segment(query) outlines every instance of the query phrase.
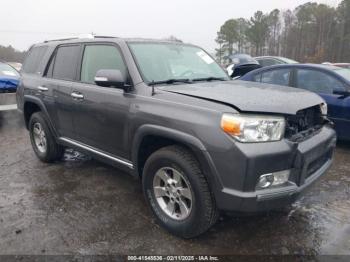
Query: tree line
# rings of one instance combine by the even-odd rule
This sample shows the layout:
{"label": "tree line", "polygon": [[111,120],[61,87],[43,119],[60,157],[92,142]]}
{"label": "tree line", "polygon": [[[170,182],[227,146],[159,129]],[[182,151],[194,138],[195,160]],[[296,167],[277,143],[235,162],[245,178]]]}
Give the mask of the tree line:
{"label": "tree line", "polygon": [[261,11],[256,11],[250,19],[240,18],[227,20],[220,28],[215,39],[218,45],[216,52],[217,59],[223,64],[229,62],[227,56],[237,53],[247,53],[253,56],[269,55],[274,56],[284,56],[302,62],[318,63],[325,62],[350,62],[350,0],[343,0],[338,6],[334,7],[324,4],[320,4],[313,2],[308,2],[295,8],[294,10],[283,10],[275,9],[268,13],[264,13]]}
{"label": "tree line", "polygon": [[0,60],[3,60],[9,62],[18,62],[22,63],[24,59],[25,53],[26,52],[21,52],[13,48],[11,45],[6,47],[0,45]]}

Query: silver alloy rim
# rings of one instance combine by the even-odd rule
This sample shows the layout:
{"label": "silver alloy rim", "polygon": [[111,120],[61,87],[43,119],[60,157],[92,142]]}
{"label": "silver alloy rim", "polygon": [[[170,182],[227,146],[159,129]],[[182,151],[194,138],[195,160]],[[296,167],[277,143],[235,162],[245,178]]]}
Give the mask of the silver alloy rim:
{"label": "silver alloy rim", "polygon": [[184,178],[182,174],[173,168],[167,167],[163,167],[157,171],[154,177],[153,182],[153,188],[155,197],[159,205],[164,212],[173,219],[179,220],[183,220],[189,216],[191,212],[193,203],[192,191],[189,185]]}
{"label": "silver alloy rim", "polygon": [[33,135],[35,144],[37,148],[41,153],[45,153],[47,149],[47,143],[46,136],[41,124],[37,122],[37,123],[34,124],[33,129]]}

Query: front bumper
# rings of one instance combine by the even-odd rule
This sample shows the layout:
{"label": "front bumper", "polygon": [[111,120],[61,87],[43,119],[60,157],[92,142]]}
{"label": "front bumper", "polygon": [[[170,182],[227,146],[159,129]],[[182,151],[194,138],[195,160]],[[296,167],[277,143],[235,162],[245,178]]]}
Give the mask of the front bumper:
{"label": "front bumper", "polygon": [[[228,176],[221,176],[221,181],[225,181],[221,190],[215,194],[218,207],[222,210],[242,212],[257,212],[280,208],[293,202],[314,182],[324,174],[330,168],[333,158],[333,153],[336,143],[336,136],[333,129],[326,126],[311,138],[299,143],[293,143],[287,140],[281,141],[272,146],[265,144],[239,144],[239,152],[243,155],[239,158],[244,159],[243,163],[243,174],[234,174],[234,176],[240,175],[244,175],[245,179],[241,189],[231,187],[234,180],[228,178]],[[291,169],[291,173],[288,184],[283,186],[269,189],[259,190],[255,190],[255,186],[260,175],[276,171]]]}

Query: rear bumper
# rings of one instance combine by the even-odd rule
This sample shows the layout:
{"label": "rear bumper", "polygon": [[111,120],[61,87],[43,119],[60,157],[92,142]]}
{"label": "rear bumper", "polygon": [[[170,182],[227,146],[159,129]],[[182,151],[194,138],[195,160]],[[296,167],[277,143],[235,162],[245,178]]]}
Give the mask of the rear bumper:
{"label": "rear bumper", "polygon": [[[307,140],[300,143],[292,143],[288,141],[282,141],[280,142],[289,144],[288,150],[283,150],[283,154],[277,146],[275,151],[271,151],[271,147],[267,147],[268,150],[264,152],[260,145],[256,145],[256,151],[261,153],[256,153],[252,155],[250,149],[244,150],[245,145],[241,145],[240,152],[245,154],[247,166],[244,173],[245,177],[245,181],[243,190],[238,190],[224,185],[220,192],[216,193],[217,206],[222,210],[242,212],[256,212],[269,210],[283,207],[295,201],[306,189],[323,175],[330,168],[333,158],[333,153],[336,143],[336,136],[334,130],[328,127],[324,127],[320,132]],[[254,190],[259,176],[266,173],[265,166],[268,166],[270,172],[275,172],[290,168],[291,172],[288,184],[283,186],[269,189],[259,190]]]}

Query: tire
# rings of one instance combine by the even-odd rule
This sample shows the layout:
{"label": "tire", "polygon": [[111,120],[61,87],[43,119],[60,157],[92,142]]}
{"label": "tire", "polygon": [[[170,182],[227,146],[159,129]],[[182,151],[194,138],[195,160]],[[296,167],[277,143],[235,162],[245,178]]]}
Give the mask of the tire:
{"label": "tire", "polygon": [[[205,232],[217,221],[218,213],[214,198],[211,192],[207,181],[200,168],[199,164],[191,152],[182,147],[176,145],[165,147],[153,153],[147,160],[145,164],[142,178],[143,190],[145,197],[157,220],[157,222],[174,235],[184,238],[193,238]],[[173,185],[164,181],[181,181]],[[174,188],[180,188],[180,194],[175,192]]]}
{"label": "tire", "polygon": [[[31,117],[29,123],[29,130],[31,143],[34,151],[37,157],[43,162],[50,163],[59,160],[61,160],[64,153],[64,148],[57,143],[54,137],[44,116],[42,112],[35,112]],[[39,130],[41,130],[41,135],[38,134]]]}

